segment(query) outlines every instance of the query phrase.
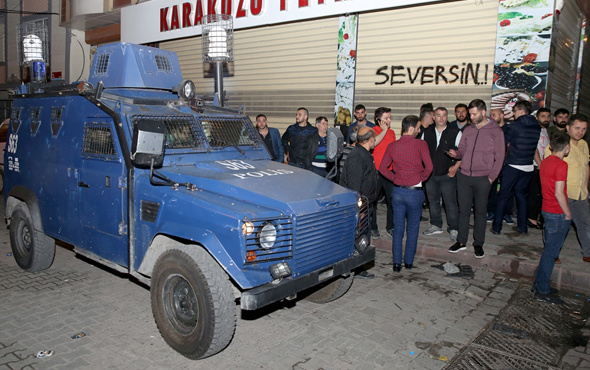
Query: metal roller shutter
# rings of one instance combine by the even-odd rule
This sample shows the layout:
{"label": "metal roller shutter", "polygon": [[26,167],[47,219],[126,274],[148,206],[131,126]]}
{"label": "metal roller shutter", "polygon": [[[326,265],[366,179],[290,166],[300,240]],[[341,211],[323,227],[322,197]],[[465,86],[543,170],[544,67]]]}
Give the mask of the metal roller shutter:
{"label": "metal roller shutter", "polygon": [[570,0],[564,2],[564,6],[559,17],[559,21],[554,24],[554,28],[552,36],[551,57],[548,75],[547,94],[548,99],[547,106],[553,111],[559,108],[563,108],[568,109],[571,113],[575,99],[576,78],[578,70],[578,59],[580,43],[580,31],[584,17],[575,1]]}
{"label": "metal roller shutter", "polygon": [[[478,1],[468,0],[448,2],[363,14],[359,18],[355,104],[365,104],[371,120],[375,108],[383,106],[392,108],[392,127],[400,128],[403,117],[409,114],[419,114],[419,106],[430,101],[435,106],[445,106],[449,111],[449,121],[454,120],[454,106],[459,103],[468,104],[471,99],[478,98],[490,103],[492,86],[498,1]],[[443,78],[439,76],[439,83],[427,76],[436,75],[437,65],[445,69],[442,73],[449,81],[455,78],[448,70],[453,66],[459,67],[452,70],[460,77],[453,83],[445,83]],[[476,84],[471,73],[466,84],[460,72],[469,65],[474,69],[479,62],[479,72]],[[391,84],[391,66],[404,67],[396,70],[395,83]],[[416,74],[419,67],[434,67],[426,70],[426,77],[422,78],[422,69]],[[376,84],[385,81],[386,77],[376,71],[384,67],[382,72],[390,76],[386,83]]]}
{"label": "metal roller shutter", "polygon": [[586,36],[584,42],[582,63],[581,74],[580,87],[578,99],[578,113],[581,113],[590,116],[590,46],[588,43],[588,35],[590,35],[590,24],[587,20],[586,25]]}
{"label": "metal roller shutter", "polygon": [[[223,84],[228,96],[226,105],[234,107],[245,105],[247,114],[254,121],[256,114],[263,113],[267,115],[270,126],[277,128],[283,133],[288,125],[295,123],[296,108],[305,107],[310,111],[309,122],[314,124],[316,116],[333,117],[336,76],[336,53],[338,38],[338,17],[324,19],[234,31],[234,48],[235,62],[227,64]],[[202,49],[200,37],[170,41],[160,43],[160,48],[177,52],[185,79],[190,79],[195,82],[198,94],[212,95],[214,90],[213,69],[202,63]]]}

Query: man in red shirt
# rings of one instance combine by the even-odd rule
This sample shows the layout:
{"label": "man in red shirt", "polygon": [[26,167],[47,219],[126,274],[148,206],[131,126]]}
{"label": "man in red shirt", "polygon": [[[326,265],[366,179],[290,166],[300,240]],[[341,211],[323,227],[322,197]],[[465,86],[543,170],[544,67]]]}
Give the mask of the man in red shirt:
{"label": "man in red shirt", "polygon": [[402,244],[407,218],[407,234],[404,258],[404,267],[411,270],[416,251],[422,207],[425,197],[421,184],[429,177],[433,169],[429,148],[425,141],[415,138],[420,129],[419,117],[413,115],[405,117],[402,121],[402,137],[397,141],[390,143],[380,162],[379,169],[381,174],[393,183],[393,197],[394,221],[395,227],[393,233],[393,272],[400,272],[402,260]]}
{"label": "man in red shirt", "polygon": [[570,227],[572,218],[572,214],[568,204],[566,183],[567,179],[568,165],[563,159],[570,152],[570,136],[565,132],[561,131],[553,134],[550,139],[550,147],[553,154],[541,161],[540,172],[543,199],[542,208],[542,214],[544,218],[544,249],[538,267],[535,281],[533,288],[536,300],[553,304],[564,304],[563,300],[558,297],[557,292],[550,287],[550,280],[553,269]]}
{"label": "man in red shirt", "polygon": [[[372,128],[375,130],[376,138],[376,145],[373,151],[373,156],[377,170],[379,170],[381,161],[389,144],[395,141],[396,137],[394,131],[390,129],[391,119],[391,108],[380,107],[375,110],[375,120],[376,126]],[[379,175],[377,186],[377,194],[383,188],[385,193],[387,206],[387,211],[386,230],[388,235],[393,236],[393,217],[392,198],[393,184],[383,176]],[[371,216],[371,235],[373,239],[379,238],[380,234],[378,228],[376,217],[376,204],[373,208],[374,212]]]}

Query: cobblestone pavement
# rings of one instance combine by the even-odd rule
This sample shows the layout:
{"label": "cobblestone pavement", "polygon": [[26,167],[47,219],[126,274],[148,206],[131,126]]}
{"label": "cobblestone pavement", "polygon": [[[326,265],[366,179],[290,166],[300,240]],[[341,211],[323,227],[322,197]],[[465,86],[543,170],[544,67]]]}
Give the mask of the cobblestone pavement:
{"label": "cobblestone pavement", "polygon": [[[389,254],[379,251],[376,265],[372,270],[377,276],[374,280],[356,279],[350,291],[339,300],[321,306],[304,300],[278,304],[258,312],[244,312],[238,322],[236,334],[229,347],[217,355],[201,361],[190,361],[179,355],[167,346],[159,335],[151,314],[148,289],[134,282],[77,256],[69,249],[58,247],[54,265],[46,271],[34,274],[21,271],[11,257],[7,234],[3,229],[0,236],[0,363],[0,369],[105,368],[147,369],[168,368],[274,368],[313,369],[400,368],[439,369],[447,364],[443,359],[450,359],[482,329],[505,304],[517,287],[517,283],[484,271],[477,271],[474,280],[444,277],[444,272],[430,267],[428,261],[419,261],[416,268],[392,276]],[[54,350],[54,355],[40,360],[33,355],[42,350]],[[83,331],[87,336],[76,339],[70,337]]]}
{"label": "cobblestone pavement", "polygon": [[[137,369],[207,369],[216,368],[239,369],[271,368],[276,369],[439,369],[444,367],[489,324],[523,283],[482,269],[476,270],[474,280],[446,277],[444,271],[431,267],[432,261],[417,260],[417,268],[394,275],[391,270],[391,254],[378,251],[376,265],[370,270],[377,275],[373,280],[356,279],[350,291],[339,300],[321,305],[302,300],[277,304],[257,312],[242,312],[233,341],[223,352],[202,361],[190,361],[170,349],[160,336],[152,317],[149,290],[130,279],[77,256],[68,248],[58,247],[54,264],[49,270],[33,274],[21,271],[10,254],[8,231],[1,229],[0,237],[0,369],[97,369],[114,368]],[[569,356],[573,367],[588,357],[583,347],[580,353]],[[53,356],[39,359],[33,356],[40,350],[54,350]],[[87,335],[76,339],[71,337],[81,332]]]}

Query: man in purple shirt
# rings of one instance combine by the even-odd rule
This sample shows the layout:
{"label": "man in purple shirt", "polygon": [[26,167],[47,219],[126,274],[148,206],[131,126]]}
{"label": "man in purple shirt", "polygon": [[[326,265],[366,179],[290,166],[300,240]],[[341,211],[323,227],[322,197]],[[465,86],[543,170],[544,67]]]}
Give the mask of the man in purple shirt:
{"label": "man in purple shirt", "polygon": [[471,120],[471,125],[467,127],[463,133],[457,150],[449,149],[449,156],[461,160],[461,169],[457,176],[457,186],[459,210],[459,220],[457,242],[448,249],[451,254],[466,249],[469,232],[470,211],[473,204],[474,211],[474,220],[473,245],[476,258],[483,258],[485,254],[483,248],[485,237],[487,202],[491,184],[498,176],[503,165],[505,154],[505,145],[503,131],[494,120],[486,116],[486,104],[481,99],[476,99],[470,102],[468,109]]}
{"label": "man in purple shirt", "polygon": [[393,272],[400,272],[402,260],[402,244],[407,217],[407,235],[405,251],[403,258],[405,268],[411,269],[416,251],[422,207],[425,197],[421,184],[429,177],[432,172],[433,167],[429,149],[425,141],[417,139],[416,136],[420,131],[419,117],[411,115],[405,117],[402,121],[402,138],[389,144],[384,155],[379,167],[380,173],[393,183],[393,193],[392,197],[394,225],[393,236]]}

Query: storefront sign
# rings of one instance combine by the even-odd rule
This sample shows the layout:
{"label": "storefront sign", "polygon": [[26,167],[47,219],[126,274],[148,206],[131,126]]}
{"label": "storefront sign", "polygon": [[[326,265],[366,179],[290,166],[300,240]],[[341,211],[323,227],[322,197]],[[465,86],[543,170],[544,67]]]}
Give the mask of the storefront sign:
{"label": "storefront sign", "polygon": [[400,65],[382,66],[376,70],[377,79],[374,85],[382,85],[386,84],[391,85],[401,84],[420,85],[434,84],[437,85],[454,84],[467,85],[483,85],[488,84],[488,64],[472,63],[465,63],[449,66],[423,66],[413,67]]}
{"label": "storefront sign", "polygon": [[121,8],[121,38],[123,42],[140,43],[147,43],[200,35],[203,17],[208,14],[231,14],[234,19],[234,29],[246,28],[302,20],[381,9],[392,8],[431,2],[436,0],[183,0],[154,0],[131,6]]}

